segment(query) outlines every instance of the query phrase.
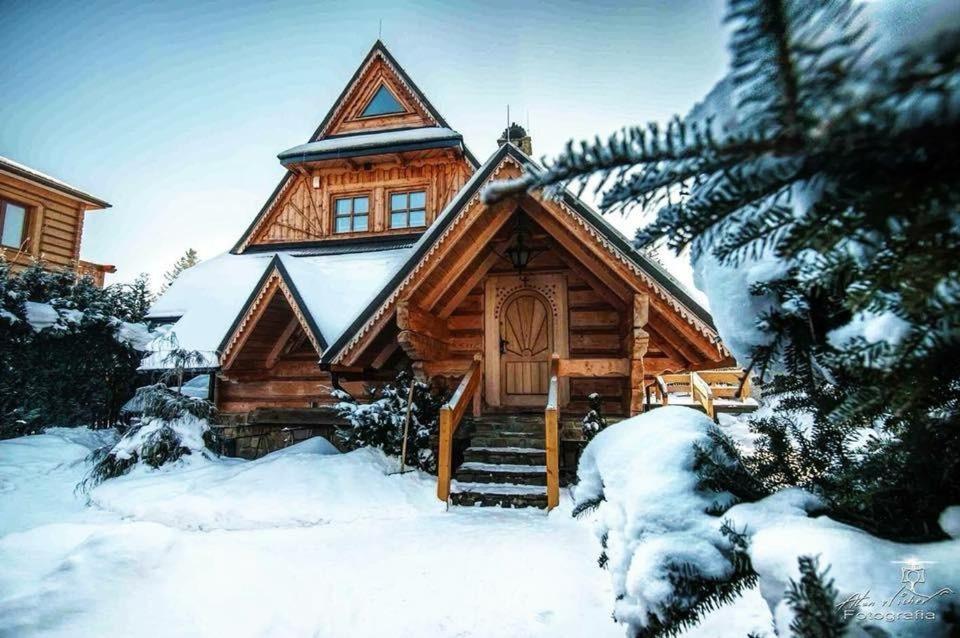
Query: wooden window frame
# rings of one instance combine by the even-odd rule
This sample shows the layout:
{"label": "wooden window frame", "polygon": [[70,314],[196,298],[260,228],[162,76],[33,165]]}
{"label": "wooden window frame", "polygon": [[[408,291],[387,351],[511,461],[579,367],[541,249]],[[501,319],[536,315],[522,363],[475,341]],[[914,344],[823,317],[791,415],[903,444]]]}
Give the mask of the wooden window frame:
{"label": "wooden window frame", "polygon": [[[0,247],[9,250],[14,250],[20,252],[28,252],[29,248],[29,231],[32,207],[29,204],[4,197],[0,197]],[[20,240],[18,246],[10,246],[2,243],[2,238],[6,217],[7,206],[11,204],[24,209],[24,215],[22,225]]]}
{"label": "wooden window frame", "polygon": [[[373,224],[374,210],[372,206],[373,202],[373,195],[368,191],[362,191],[360,192],[348,192],[333,194],[331,197],[331,210],[332,218],[331,229],[332,231],[331,236],[343,236],[355,234],[370,233],[373,229]],[[354,219],[356,216],[354,209],[354,200],[364,197],[367,201],[367,212],[361,216],[367,217],[367,224],[366,229],[358,230],[354,229]],[[350,200],[351,204],[351,210],[349,215],[338,215],[337,208],[337,203],[342,200]],[[337,220],[340,218],[350,218],[350,229],[343,231],[337,231]]]}
{"label": "wooden window frame", "polygon": [[[430,225],[429,196],[429,189],[425,186],[399,188],[386,191],[385,196],[385,200],[386,227],[390,230],[402,230],[424,228]],[[424,221],[422,225],[412,226],[410,223],[410,215],[411,211],[417,211],[421,209],[410,207],[410,194],[423,192],[424,198],[424,203],[423,207],[424,217]],[[396,195],[406,195],[406,201],[407,205],[405,209],[401,209],[397,212],[406,212],[406,225],[395,227],[393,223],[392,197]]]}

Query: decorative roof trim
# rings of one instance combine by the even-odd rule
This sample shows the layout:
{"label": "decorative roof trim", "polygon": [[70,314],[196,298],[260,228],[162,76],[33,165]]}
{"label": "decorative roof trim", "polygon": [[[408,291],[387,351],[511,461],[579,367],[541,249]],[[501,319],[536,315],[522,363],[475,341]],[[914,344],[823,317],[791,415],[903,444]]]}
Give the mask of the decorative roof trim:
{"label": "decorative roof trim", "polygon": [[322,354],[326,350],[327,344],[282,261],[276,254],[269,263],[260,279],[235,319],[218,348],[221,368],[225,368],[237,354],[234,350],[241,336],[247,327],[255,311],[264,303],[272,299],[275,289],[279,289],[289,303],[294,314],[300,323],[318,354]]}

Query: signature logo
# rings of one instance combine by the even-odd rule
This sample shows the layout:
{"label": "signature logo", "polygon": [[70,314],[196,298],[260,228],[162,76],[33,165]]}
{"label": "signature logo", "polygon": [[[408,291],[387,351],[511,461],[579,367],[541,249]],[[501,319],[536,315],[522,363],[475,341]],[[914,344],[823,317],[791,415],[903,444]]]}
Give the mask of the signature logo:
{"label": "signature logo", "polygon": [[913,559],[893,563],[900,565],[900,587],[893,596],[878,600],[872,599],[870,590],[853,594],[836,605],[838,612],[846,619],[854,619],[858,621],[883,621],[887,622],[906,621],[936,621],[938,617],[934,600],[951,595],[955,592],[949,587],[932,588],[928,585],[925,565],[934,563]]}

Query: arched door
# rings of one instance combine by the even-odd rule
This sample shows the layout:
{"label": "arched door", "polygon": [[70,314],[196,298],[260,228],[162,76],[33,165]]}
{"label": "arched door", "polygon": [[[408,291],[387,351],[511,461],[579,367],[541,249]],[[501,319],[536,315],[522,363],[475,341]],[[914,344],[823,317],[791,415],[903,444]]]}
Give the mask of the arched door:
{"label": "arched door", "polygon": [[530,290],[523,290],[512,295],[506,302],[500,315],[499,327],[501,370],[501,405],[544,405],[548,390],[550,360],[554,347],[553,314],[547,301],[540,293]]}

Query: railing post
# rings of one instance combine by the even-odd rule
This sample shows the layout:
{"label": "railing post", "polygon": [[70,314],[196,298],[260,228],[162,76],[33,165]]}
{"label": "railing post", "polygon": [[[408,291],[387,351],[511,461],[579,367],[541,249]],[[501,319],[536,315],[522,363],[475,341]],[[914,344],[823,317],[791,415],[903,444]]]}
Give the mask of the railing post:
{"label": "railing post", "polygon": [[558,421],[558,395],[559,355],[554,353],[551,360],[550,378],[547,405],[545,411],[545,434],[547,485],[547,507],[548,511],[559,504],[559,444]]}
{"label": "railing post", "polygon": [[452,409],[447,405],[440,407],[439,422],[439,446],[437,495],[439,500],[446,502],[449,498],[450,488],[452,457]]}

